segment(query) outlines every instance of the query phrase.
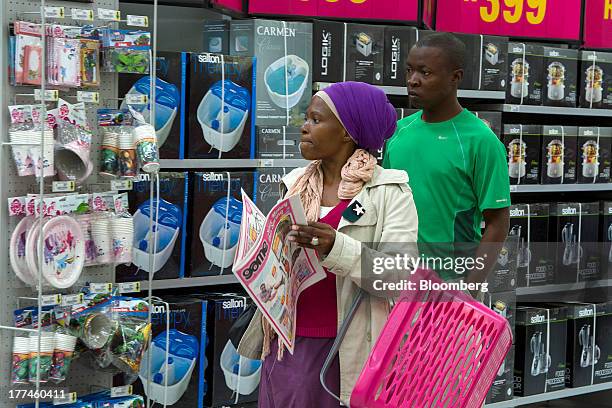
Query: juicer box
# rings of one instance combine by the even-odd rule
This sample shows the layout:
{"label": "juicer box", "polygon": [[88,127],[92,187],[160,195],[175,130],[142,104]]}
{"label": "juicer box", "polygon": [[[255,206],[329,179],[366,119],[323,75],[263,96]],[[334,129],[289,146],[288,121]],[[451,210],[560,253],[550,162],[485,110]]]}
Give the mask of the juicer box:
{"label": "juicer box", "polygon": [[612,109],[612,53],[601,52],[597,51],[581,51],[579,56],[580,60],[580,107],[587,108]]}
{"label": "juicer box", "polygon": [[553,282],[554,278],[555,255],[554,248],[550,248],[548,232],[549,226],[549,203],[537,203],[535,204],[515,204],[510,207],[510,226],[509,235],[518,237],[517,264],[517,287],[525,287],[549,284]]}
{"label": "juicer box", "polygon": [[[150,194],[150,176],[146,173],[142,173],[135,179],[132,190],[128,192],[129,210],[133,216],[134,232],[134,238],[132,250],[132,264],[128,266],[121,264],[117,265],[115,272],[116,282],[144,281],[149,279],[149,273],[153,273],[153,279],[173,279],[183,277],[185,268],[186,224],[188,217],[188,172],[160,172],[159,177],[160,189],[159,202],[156,196],[151,207]],[[149,247],[154,244],[157,239],[157,246],[154,257],[153,270],[150,272]],[[149,232],[150,218],[153,218],[153,232]],[[156,212],[159,204],[159,216]]]}
{"label": "juicer box", "polygon": [[577,170],[578,174],[577,179],[578,183],[609,183],[611,178],[612,146],[612,128],[606,127],[579,127],[578,131],[577,156],[578,167]]}
{"label": "juicer box", "polygon": [[230,24],[230,55],[255,57],[257,61],[256,78],[256,102],[254,106],[256,125],[272,125],[301,126],[304,114],[310,102],[312,95],[312,23],[292,22],[258,19],[249,20],[232,20]]}
{"label": "juicer box", "polygon": [[515,352],[515,346],[513,345],[508,352],[493,381],[486,398],[486,403],[488,404],[506,401],[513,399],[514,364]]}
{"label": "juicer box", "polygon": [[515,290],[504,292],[485,292],[483,302],[485,305],[506,319],[512,330],[513,342],[516,335],[515,330],[516,314],[516,304],[517,300]]}
{"label": "juicer box", "polygon": [[600,240],[602,243],[602,249],[600,257],[601,261],[601,279],[612,279],[612,201],[601,202],[602,220],[600,234]]}
{"label": "juicer box", "polygon": [[256,126],[255,132],[257,143],[256,158],[278,159],[302,159],[300,148],[301,129],[297,127],[277,126]]}
{"label": "juicer box", "polygon": [[254,201],[256,205],[266,216],[272,208],[281,199],[281,183],[284,176],[293,170],[293,168],[260,168],[255,175],[255,197]]}
{"label": "juicer box", "polygon": [[508,164],[510,184],[539,184],[541,160],[540,153],[542,138],[542,125],[517,125],[505,124],[503,134],[502,141],[506,148],[508,156]]}
{"label": "juicer box", "polygon": [[566,352],[567,311],[564,307],[548,306],[528,307],[520,306],[516,310],[516,329],[514,375],[514,395],[522,397],[548,392],[557,391],[565,388]]}
{"label": "juicer box", "polygon": [[232,266],[237,246],[242,213],[242,188],[253,200],[254,184],[254,171],[233,172],[221,171],[206,171],[190,174],[190,240],[191,238],[189,269],[188,276],[194,277],[227,274],[232,274]]}
{"label": "juicer box", "polygon": [[550,230],[549,235],[551,243],[555,243],[556,247],[555,283],[569,283],[600,279],[600,247],[598,240],[600,226],[599,221],[599,201],[591,203],[552,203],[550,214]]}
{"label": "juicer box", "polygon": [[203,26],[203,46],[202,51],[210,53],[215,53],[228,55],[230,54],[230,20],[205,20]]}
{"label": "juicer box", "polygon": [[544,125],[543,128],[541,162],[541,180],[542,184],[571,184],[576,183],[577,151],[578,128],[575,126],[554,126]]}
{"label": "juicer box", "polygon": [[[177,159],[184,158],[184,142],[183,123],[185,119],[185,100],[188,89],[184,81],[188,63],[188,54],[177,52],[165,52],[159,51],[157,55],[156,62],[156,112],[155,125],[160,158],[165,159]],[[128,94],[145,94],[150,99],[150,75],[126,74],[118,73],[118,95],[122,96]],[[148,104],[140,104],[131,106],[142,113],[146,120],[150,121],[150,109]],[[120,107],[128,109],[127,101],[123,100]]]}
{"label": "juicer box", "polygon": [[519,237],[508,235],[498,255],[497,260],[487,278],[488,288],[488,292],[495,293],[511,291],[516,287],[517,279],[517,262]]}
{"label": "juicer box", "polygon": [[544,88],[543,84],[544,72],[544,47],[535,44],[515,43],[508,43],[508,79],[506,89],[506,102],[511,104],[534,105],[542,105]]}
{"label": "juicer box", "polygon": [[472,112],[488,126],[498,138],[501,138],[502,130],[502,116],[501,112],[479,111],[475,112]]}
{"label": "juicer box", "polygon": [[406,87],[406,63],[408,54],[419,38],[419,31],[414,27],[390,26],[386,26],[384,30],[384,66],[383,85],[390,86]]}
{"label": "juicer box", "polygon": [[578,102],[578,50],[547,47],[544,47],[544,75],[543,79],[545,89],[543,99],[543,105],[548,106],[576,107]]}
{"label": "juicer box", "polygon": [[190,61],[188,70],[189,96],[189,113],[186,119],[186,128],[188,133],[187,148],[187,158],[253,158],[255,147],[253,115],[255,80],[255,60],[249,57],[233,57],[208,53],[196,54],[189,54]]}

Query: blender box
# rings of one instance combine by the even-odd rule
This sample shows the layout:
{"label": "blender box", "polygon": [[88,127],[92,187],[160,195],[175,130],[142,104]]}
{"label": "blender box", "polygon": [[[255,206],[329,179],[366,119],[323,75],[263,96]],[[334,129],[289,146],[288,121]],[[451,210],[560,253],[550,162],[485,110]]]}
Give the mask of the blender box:
{"label": "blender box", "polygon": [[510,225],[509,236],[516,236],[518,240],[517,261],[517,287],[528,287],[553,283],[555,262],[554,257],[555,253],[549,247],[549,238],[548,234],[549,222],[549,203],[537,203],[535,204],[515,204],[510,207]]}
{"label": "blender box", "polygon": [[487,278],[488,288],[488,292],[495,293],[511,291],[516,287],[517,279],[517,262],[519,237],[508,235],[498,256],[497,261],[493,267]]}
{"label": "blender box", "polygon": [[612,157],[612,128],[604,127],[579,127],[578,132],[578,141],[577,145],[578,155],[577,159],[578,165],[578,183],[606,183],[610,182],[610,177]]}
{"label": "blender box", "polygon": [[515,355],[515,346],[513,345],[508,352],[493,381],[486,398],[486,403],[488,404],[506,401],[513,398],[514,363]]}
{"label": "blender box", "polygon": [[600,247],[598,243],[599,225],[599,201],[590,203],[551,203],[550,220],[550,231],[549,235],[551,243],[555,243],[556,247],[555,283],[569,283],[600,279]]}
{"label": "blender box", "polygon": [[230,51],[229,40],[230,42],[230,20],[226,19],[227,20],[205,20],[203,26],[203,46],[202,51],[210,53],[215,53],[229,55]]}
{"label": "blender box", "polygon": [[278,159],[302,159],[300,148],[301,129],[297,127],[279,126],[256,126],[255,131],[257,143],[256,158]]}
{"label": "blender box", "polygon": [[255,57],[257,61],[256,82],[255,125],[272,125],[301,126],[304,114],[312,98],[312,23],[292,22],[258,19],[232,20],[230,24],[230,55]]}
{"label": "blender box", "polygon": [[510,184],[539,184],[540,178],[540,169],[541,161],[540,153],[542,137],[542,125],[513,125],[505,124],[502,140],[508,153],[508,164]]}
{"label": "blender box", "polygon": [[544,47],[544,75],[543,80],[545,85],[545,89],[543,99],[543,105],[550,106],[576,107],[578,100],[578,50],[547,47]]}
{"label": "blender box", "polygon": [[[146,173],[139,174],[133,184],[133,189],[128,192],[129,210],[133,215],[134,237],[132,252],[132,264],[128,266],[123,264],[117,265],[115,271],[117,282],[141,281],[149,280],[149,273],[153,273],[153,279],[168,279],[183,278],[185,269],[186,223],[188,216],[188,172],[160,172],[159,177],[160,192],[159,197],[154,197],[152,207],[150,197],[150,176]],[[153,270],[150,272],[149,245],[154,245],[154,254]],[[153,218],[153,233],[149,232],[151,218]],[[157,231],[157,238],[153,235]],[[158,241],[155,249],[155,240]]]}
{"label": "blender box", "polygon": [[512,104],[535,105],[542,105],[543,101],[544,53],[544,47],[535,44],[515,43],[508,43],[508,85],[506,88],[506,102]]}
{"label": "blender box", "polygon": [[501,112],[479,111],[477,112],[472,112],[485,123],[496,135],[499,139],[501,137],[502,129],[502,116]]}
{"label": "blender box", "polygon": [[384,30],[384,68],[383,85],[390,86],[406,87],[406,62],[410,49],[417,43],[419,36],[419,31],[414,27],[390,26],[386,26]]}
{"label": "blender box", "polygon": [[514,339],[516,335],[515,331],[516,309],[516,304],[517,300],[515,290],[504,292],[485,292],[483,303],[508,321],[512,331],[513,339]]}
{"label": "blender box", "polygon": [[560,390],[565,388],[566,352],[567,310],[563,307],[553,306],[539,307],[531,307],[519,306],[516,310],[516,329],[514,375],[514,395],[521,397]]}
{"label": "blender box", "polygon": [[255,142],[254,136],[253,109],[255,102],[255,60],[250,57],[237,57],[206,53],[199,54],[191,53],[188,74],[189,92],[189,113],[186,119],[188,135],[187,146],[187,158],[247,158],[254,158]]}
{"label": "blender box", "polygon": [[589,51],[580,51],[580,107],[589,108],[612,109],[612,53]]}
{"label": "blender box", "polygon": [[543,125],[541,168],[541,180],[542,184],[571,184],[576,183],[577,141],[578,137],[578,128],[575,126],[555,126]]}
{"label": "blender box", "polygon": [[284,176],[290,172],[294,168],[260,168],[255,175],[255,197],[254,201],[257,207],[266,215],[281,198],[281,181]]}
{"label": "blender box", "polygon": [[[155,125],[160,158],[165,159],[179,159],[184,158],[184,138],[185,102],[186,95],[189,91],[184,80],[188,63],[188,53],[166,52],[161,51],[157,53],[156,64],[156,112]],[[118,78],[118,95],[135,94],[145,94],[150,99],[150,75],[126,74],[119,73]],[[150,121],[150,107],[146,104],[130,106],[142,113],[146,120]],[[127,100],[123,100],[120,106],[121,109],[128,109]]]}
{"label": "blender box", "polygon": [[612,201],[601,202],[602,218],[600,236],[600,240],[602,243],[602,250],[600,258],[601,260],[601,279],[610,279],[612,276]]}
{"label": "blender box", "polygon": [[232,274],[231,268],[237,247],[242,213],[242,188],[252,199],[254,190],[254,172],[250,171],[231,172],[225,171],[207,171],[190,174],[190,204],[191,240],[189,270],[188,275],[192,277]]}

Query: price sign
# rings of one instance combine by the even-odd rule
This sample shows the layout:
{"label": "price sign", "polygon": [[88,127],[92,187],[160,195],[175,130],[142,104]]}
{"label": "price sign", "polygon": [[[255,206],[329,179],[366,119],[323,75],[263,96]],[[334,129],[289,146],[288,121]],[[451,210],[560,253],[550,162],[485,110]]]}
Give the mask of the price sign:
{"label": "price sign", "polygon": [[131,15],[127,15],[127,25],[129,26],[148,27],[149,23],[148,22],[148,17],[146,16]]}
{"label": "price sign", "polygon": [[57,397],[53,399],[53,405],[61,405],[72,404],[76,402],[77,400],[77,396],[76,392],[68,393],[61,392],[60,396]]}
{"label": "price sign", "polygon": [[100,8],[98,10],[98,17],[100,20],[117,21],[121,20],[121,15],[119,10],[116,10]]}
{"label": "price sign", "polygon": [[[59,91],[57,90],[46,89],[44,93],[45,97],[45,101],[58,101],[59,97]],[[35,100],[39,101],[42,99],[41,90],[42,89],[35,89]]]}
{"label": "price sign", "polygon": [[[211,3],[214,7],[219,8],[223,8],[235,12],[242,13],[245,11],[243,7],[243,0],[212,0]],[[285,0],[285,2],[289,3],[291,1]]]}
{"label": "price sign", "polygon": [[53,181],[52,184],[52,192],[71,192],[75,191],[76,185],[75,181]]}
{"label": "price sign", "polygon": [[132,190],[133,188],[133,181],[128,179],[124,179],[120,180],[112,180],[111,183],[111,190],[119,191],[120,190]]}
{"label": "price sign", "polygon": [[436,29],[442,31],[497,35],[519,37],[570,40],[580,40],[580,32],[581,0],[437,0]]}
{"label": "price sign", "polygon": [[74,9],[71,9],[71,15],[72,19],[77,20],[93,21],[94,19],[94,14],[93,10],[72,8]]}
{"label": "price sign", "polygon": [[99,93],[100,92],[88,91],[77,91],[77,100],[78,102],[89,103],[98,104],[100,100]]}
{"label": "price sign", "polygon": [[612,0],[590,0],[586,2],[583,38],[585,47],[590,48],[603,48],[607,49],[612,48]]}
{"label": "price sign", "polygon": [[126,104],[131,105],[144,105],[148,103],[148,95],[144,94],[127,94],[125,97]]}
{"label": "price sign", "polygon": [[45,11],[44,9],[46,19],[47,18],[51,18],[62,19],[65,17],[65,8],[63,7],[45,7]]}
{"label": "price sign", "polygon": [[118,284],[119,292],[122,294],[129,293],[133,293],[140,292],[141,290],[141,283],[139,282],[123,282],[125,283],[120,283]]}
{"label": "price sign", "polygon": [[42,296],[41,306],[53,306],[61,304],[62,299],[62,295],[60,294],[53,294],[51,295],[46,295]]}
{"label": "price sign", "polygon": [[81,293],[77,294],[71,295],[63,295],[61,301],[61,305],[64,306],[71,306],[79,304],[82,304],[84,300],[84,295]]}
{"label": "price sign", "polygon": [[109,293],[112,291],[113,285],[112,283],[90,283],[90,292],[93,293]]}
{"label": "price sign", "polygon": [[111,398],[122,397],[131,396],[133,392],[133,388],[131,384],[126,386],[122,386],[116,387],[111,388]]}

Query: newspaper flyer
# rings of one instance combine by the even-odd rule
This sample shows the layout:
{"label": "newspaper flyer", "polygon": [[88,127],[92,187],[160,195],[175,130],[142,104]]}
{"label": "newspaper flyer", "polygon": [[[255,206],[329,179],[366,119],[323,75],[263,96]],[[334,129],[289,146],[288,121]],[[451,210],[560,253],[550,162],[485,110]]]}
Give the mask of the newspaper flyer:
{"label": "newspaper flyer", "polygon": [[295,324],[297,313],[297,300],[301,292],[326,277],[325,273],[314,250],[303,248],[287,240],[292,224],[307,224],[303,208],[297,195],[282,200],[274,206],[268,215],[264,216],[244,191],[242,191],[243,211],[238,247],[233,266],[233,272],[270,323],[291,354],[293,354],[295,343]]}

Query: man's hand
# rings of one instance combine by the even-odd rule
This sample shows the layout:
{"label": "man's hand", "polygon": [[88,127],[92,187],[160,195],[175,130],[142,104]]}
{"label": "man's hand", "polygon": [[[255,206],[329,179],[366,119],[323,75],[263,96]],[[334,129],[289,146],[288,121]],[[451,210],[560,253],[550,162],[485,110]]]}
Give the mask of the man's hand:
{"label": "man's hand", "polygon": [[475,269],[470,272],[466,280],[469,283],[481,283],[487,280],[488,275],[497,261],[499,253],[507,237],[509,228],[509,208],[484,210],[483,214],[485,222],[485,231],[475,257],[484,257],[484,268],[480,269]]}

